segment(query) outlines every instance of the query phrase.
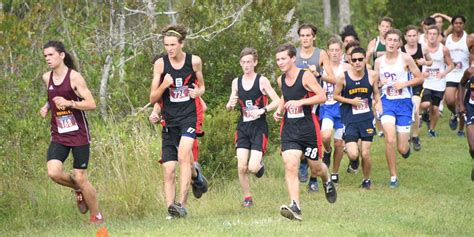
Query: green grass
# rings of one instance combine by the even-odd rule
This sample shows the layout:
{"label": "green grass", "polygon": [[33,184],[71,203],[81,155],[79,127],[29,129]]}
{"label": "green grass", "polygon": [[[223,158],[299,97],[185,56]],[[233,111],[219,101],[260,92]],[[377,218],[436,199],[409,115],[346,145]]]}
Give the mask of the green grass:
{"label": "green grass", "polygon": [[[362,178],[361,174],[352,175],[346,173],[347,159],[343,159],[340,175],[340,183],[337,187],[338,199],[335,204],[330,204],[325,200],[323,192],[311,194],[306,191],[306,185],[301,185],[301,204],[304,222],[292,222],[280,216],[278,207],[289,202],[283,177],[282,160],[275,146],[266,158],[267,170],[262,179],[250,178],[255,204],[250,210],[239,207],[242,196],[237,179],[227,180],[215,179],[207,193],[199,201],[190,196],[187,218],[165,221],[166,212],[162,191],[161,177],[162,173],[157,161],[157,143],[145,130],[132,129],[122,133],[123,139],[132,139],[127,143],[123,143],[116,130],[110,133],[115,139],[104,138],[96,142],[93,154],[114,157],[106,162],[95,160],[99,165],[91,168],[91,179],[98,188],[100,202],[110,236],[322,236],[472,236],[474,232],[474,183],[470,179],[472,162],[469,156],[466,139],[459,138],[447,127],[447,118],[443,117],[439,124],[439,138],[427,138],[425,125],[421,130],[422,152],[415,152],[406,160],[398,156],[397,164],[401,186],[396,189],[388,189],[389,175],[385,159],[382,139],[376,138],[372,148],[373,170],[372,174],[373,188],[369,191],[358,188]],[[70,191],[52,183],[45,175],[44,167],[40,167],[38,179],[23,181],[22,177],[11,177],[15,184],[6,187],[3,181],[0,201],[0,208],[15,204],[18,211],[6,214],[0,222],[2,236],[93,236],[99,227],[87,225],[87,217],[78,213]],[[18,201],[20,196],[27,201]],[[16,191],[9,194],[9,189]]]}

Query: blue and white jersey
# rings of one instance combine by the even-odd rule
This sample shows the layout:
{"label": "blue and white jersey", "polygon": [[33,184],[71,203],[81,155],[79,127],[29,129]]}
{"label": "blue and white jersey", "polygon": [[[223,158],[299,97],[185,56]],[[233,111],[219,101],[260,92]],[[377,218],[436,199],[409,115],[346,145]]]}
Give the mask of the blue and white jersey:
{"label": "blue and white jersey", "polygon": [[[334,94],[335,84],[329,83],[325,81],[323,81],[323,90],[325,91],[326,95],[326,103],[325,101],[324,105],[331,105],[338,104],[340,103],[335,100],[334,99]],[[343,72],[343,64],[341,63],[338,67],[336,71],[334,71],[335,77],[338,78]],[[326,70],[325,72],[324,70],[323,75],[327,75]]]}
{"label": "blue and white jersey", "polygon": [[381,90],[381,97],[384,99],[393,100],[398,99],[402,99],[411,98],[412,94],[410,88],[407,87],[397,90],[393,87],[394,83],[399,82],[405,82],[409,80],[409,73],[406,68],[403,59],[402,54],[404,53],[399,52],[397,58],[396,63],[392,64],[386,64],[386,55],[382,56],[380,61],[379,74],[380,81],[384,83]]}

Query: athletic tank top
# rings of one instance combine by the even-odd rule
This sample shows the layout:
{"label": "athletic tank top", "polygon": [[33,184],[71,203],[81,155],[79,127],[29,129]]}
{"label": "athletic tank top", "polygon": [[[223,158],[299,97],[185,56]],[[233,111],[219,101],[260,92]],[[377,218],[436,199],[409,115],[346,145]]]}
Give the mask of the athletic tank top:
{"label": "athletic tank top", "polygon": [[447,38],[446,43],[446,47],[449,49],[451,57],[455,66],[455,68],[451,72],[447,74],[446,79],[449,82],[460,82],[462,76],[464,72],[469,66],[469,50],[467,44],[467,33],[463,31],[463,36],[458,42],[454,42],[452,38],[452,33]]}
{"label": "athletic tank top", "polygon": [[[386,51],[386,47],[384,43],[383,45],[380,40],[379,36],[377,36],[376,40],[374,53],[373,56],[373,61],[376,62],[374,61],[378,58],[377,53],[378,52],[384,52]],[[375,63],[374,64],[375,66]]]}
{"label": "athletic tank top", "polygon": [[317,70],[320,74],[321,73],[320,58],[320,49],[316,47],[315,48],[310,58],[302,58],[301,55],[300,48],[297,48],[296,61],[296,66],[301,69],[308,69],[309,67],[309,65],[316,65]]}
{"label": "athletic tank top", "polygon": [[[292,86],[288,86],[285,80],[286,76],[284,73],[281,77],[282,87],[282,94],[285,102],[292,100],[298,100],[310,97],[315,94],[309,92],[304,88],[303,83],[303,78],[304,70],[300,70],[296,79],[296,80]],[[307,118],[311,118],[312,105],[305,105],[297,107],[293,107],[286,109],[284,117],[285,123],[290,124],[297,124],[303,121]]]}
{"label": "athletic tank top", "polygon": [[362,105],[357,106],[350,104],[345,103],[341,103],[340,111],[341,115],[342,121],[345,125],[349,124],[363,121],[368,120],[373,120],[372,105],[372,98],[373,88],[369,80],[368,73],[367,69],[364,69],[364,76],[359,80],[355,81],[350,78],[348,71],[344,72],[345,84],[344,88],[342,89],[341,96],[350,99],[354,98],[359,97],[364,101]]}
{"label": "athletic tank top", "polygon": [[464,100],[465,105],[467,106],[474,107],[474,75],[470,77],[466,85],[466,94]]}
{"label": "athletic tank top", "polygon": [[437,50],[434,54],[430,52],[430,58],[431,56],[433,62],[431,66],[428,66],[424,65],[422,71],[424,72],[428,72],[429,76],[424,80],[423,87],[431,90],[440,91],[444,91],[446,87],[446,80],[444,77],[440,79],[436,78],[436,75],[445,70],[446,66],[444,59],[443,46],[440,42]]}
{"label": "athletic tank top", "polygon": [[240,111],[241,115],[239,119],[239,123],[246,122],[257,121],[255,120],[261,121],[265,121],[265,113],[261,115],[257,118],[251,118],[249,111],[262,108],[268,104],[268,98],[261,92],[260,87],[260,79],[261,75],[257,74],[253,84],[250,90],[245,90],[243,86],[243,76],[239,77],[237,82],[238,86],[238,92],[239,104],[241,109]]}
{"label": "athletic tank top", "polygon": [[[417,43],[417,49],[415,53],[415,54],[410,55],[414,60],[420,71],[422,70],[422,65],[420,65],[417,63],[417,59],[419,59],[424,58],[424,57],[422,49],[422,45],[419,43]],[[404,44],[401,49],[402,52],[407,53],[405,46]]]}
{"label": "athletic tank top", "polygon": [[405,82],[409,80],[409,76],[404,64],[403,60],[402,53],[398,53],[398,55],[395,64],[386,64],[386,55],[381,56],[379,71],[379,76],[380,80],[386,80],[387,82],[382,86],[381,93],[381,98],[392,99],[398,99],[411,98],[411,93],[410,88],[406,87],[397,91],[392,85],[396,82]]}
{"label": "athletic tank top", "polygon": [[[323,90],[325,91],[326,95],[326,103],[325,101],[324,105],[332,105],[338,103],[335,99],[334,101],[334,93],[335,85],[327,82],[325,81],[323,81]],[[343,65],[342,62],[334,73],[336,78],[342,74],[343,70]],[[326,72],[323,73],[326,74]]]}
{"label": "athletic tank top", "polygon": [[167,126],[172,127],[180,126],[182,124],[196,121],[197,113],[197,107],[200,106],[200,100],[195,100],[189,96],[189,89],[194,88],[194,84],[198,84],[192,64],[192,54],[186,54],[185,58],[185,62],[182,68],[176,69],[172,66],[168,55],[163,56],[164,70],[161,76],[160,83],[162,83],[166,74],[170,74],[173,79],[173,83],[170,87],[166,89],[162,97],[161,106],[162,104],[162,114]]}
{"label": "athletic tank top", "polygon": [[48,85],[48,101],[51,111],[51,141],[62,144],[66,146],[78,146],[85,145],[90,143],[88,124],[86,117],[85,112],[81,110],[69,108],[62,110],[58,109],[53,101],[53,97],[60,96],[67,100],[81,101],[82,99],[78,96],[76,94],[71,86],[70,76],[72,69],[69,68],[65,77],[60,85],[55,85],[53,81],[53,71],[50,75]]}

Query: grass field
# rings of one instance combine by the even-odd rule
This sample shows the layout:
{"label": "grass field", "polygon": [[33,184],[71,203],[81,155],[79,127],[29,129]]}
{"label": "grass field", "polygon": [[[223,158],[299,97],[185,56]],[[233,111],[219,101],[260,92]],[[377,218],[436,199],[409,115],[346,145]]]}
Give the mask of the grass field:
{"label": "grass field", "polygon": [[[125,177],[121,179],[107,181],[110,185],[98,184],[100,202],[110,236],[384,236],[474,236],[474,183],[470,179],[472,164],[465,138],[459,138],[448,128],[446,115],[440,122],[438,131],[440,136],[436,138],[427,138],[425,125],[421,131],[422,152],[413,152],[411,157],[406,160],[398,156],[397,161],[400,184],[398,189],[389,189],[388,184],[389,178],[382,139],[377,137],[372,148],[373,169],[372,173],[373,187],[370,191],[362,190],[358,187],[362,178],[361,173],[354,175],[345,173],[348,159],[344,158],[340,174],[340,182],[337,186],[338,198],[336,204],[328,204],[322,191],[313,194],[307,193],[307,185],[301,185],[301,205],[304,220],[300,222],[289,221],[279,215],[279,206],[289,202],[284,182],[282,161],[278,151],[272,150],[266,158],[267,170],[263,178],[259,179],[252,177],[251,182],[255,205],[250,209],[244,209],[239,206],[242,196],[237,178],[229,181],[214,181],[208,192],[199,200],[190,197],[187,217],[183,219],[165,220],[166,211],[161,190],[161,171],[155,163],[145,164],[151,167],[151,171],[144,171],[141,175],[157,180],[151,183],[142,183],[140,177]],[[31,201],[24,205],[37,205],[33,208],[24,208],[28,211],[7,215],[1,222],[1,236],[94,236],[99,227],[87,225],[86,217],[77,212],[70,190],[59,187],[45,177],[37,182],[24,184],[26,198],[34,199],[38,196],[37,204]],[[126,166],[119,156],[117,163],[110,164],[110,170],[122,169],[121,165]],[[123,185],[131,192],[118,194],[113,191]],[[93,182],[103,172],[92,170],[91,178]],[[151,195],[145,194],[144,188],[152,190]],[[8,199],[4,199],[0,204],[8,206]],[[123,180],[134,180],[133,185]],[[100,179],[107,179],[103,173]],[[123,213],[116,216],[110,213]]]}

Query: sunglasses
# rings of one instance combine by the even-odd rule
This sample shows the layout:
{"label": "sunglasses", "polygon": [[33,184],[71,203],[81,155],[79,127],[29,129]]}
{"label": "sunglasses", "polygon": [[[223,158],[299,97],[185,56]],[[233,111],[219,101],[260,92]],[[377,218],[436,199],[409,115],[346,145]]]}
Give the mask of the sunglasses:
{"label": "sunglasses", "polygon": [[351,62],[356,63],[354,62],[360,61],[358,62],[363,62],[365,58],[351,58]]}

